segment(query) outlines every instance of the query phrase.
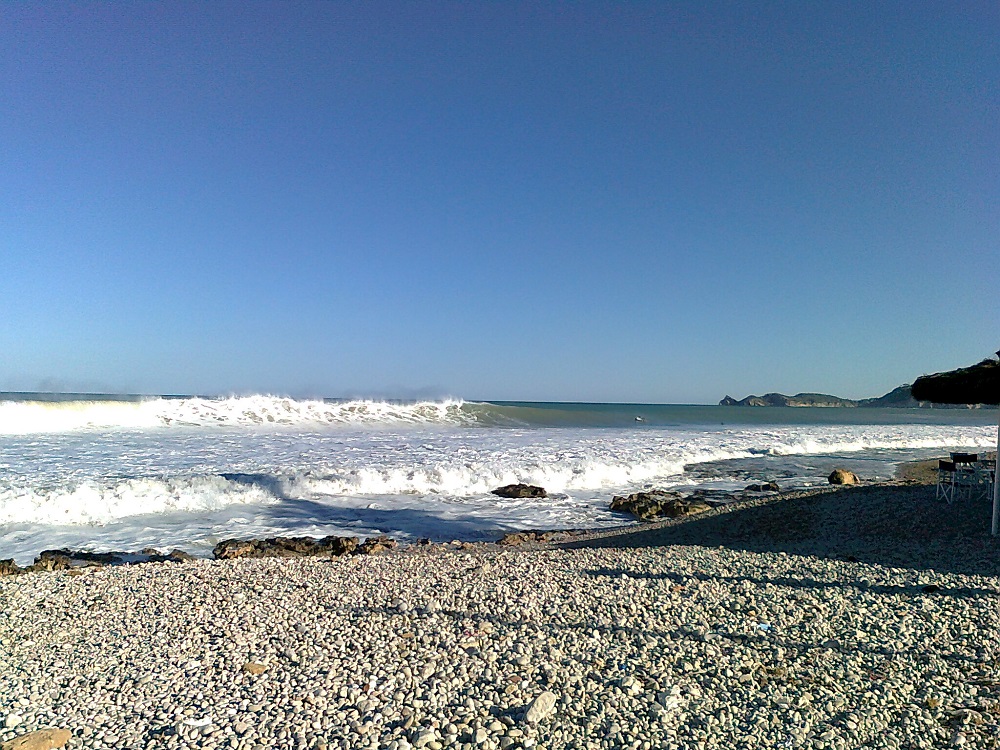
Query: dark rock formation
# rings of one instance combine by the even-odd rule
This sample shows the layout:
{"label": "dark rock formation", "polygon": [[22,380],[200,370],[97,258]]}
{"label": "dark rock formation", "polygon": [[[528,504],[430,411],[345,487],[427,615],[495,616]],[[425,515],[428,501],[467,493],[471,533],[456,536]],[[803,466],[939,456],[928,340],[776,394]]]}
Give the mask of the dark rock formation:
{"label": "dark rock formation", "polygon": [[0,561],[0,576],[14,575],[23,572],[21,567],[16,564],[13,559],[4,559]]}
{"label": "dark rock formation", "polygon": [[378,537],[369,538],[354,550],[354,554],[369,555],[397,548],[397,542],[389,537],[383,535]]}
{"label": "dark rock formation", "polygon": [[47,572],[51,571],[68,569],[72,567],[72,561],[68,550],[45,550],[36,558],[34,564],[25,569],[28,571],[43,571]]}
{"label": "dark rock formation", "polygon": [[72,550],[63,548],[65,549],[46,550],[42,552],[36,560],[36,565],[39,561],[51,559],[61,561],[64,559],[75,562],[90,563],[101,565],[114,564],[122,562],[122,556],[127,553],[110,552],[106,553],[98,553]]}
{"label": "dark rock formation", "polygon": [[176,549],[167,554],[163,554],[152,548],[146,548],[138,553],[122,552],[111,552],[101,553],[64,549],[43,550],[30,566],[19,567],[12,559],[0,560],[0,576],[36,572],[48,572],[66,570],[73,574],[82,572],[81,568],[125,564],[130,557],[138,558],[126,564],[140,564],[148,562],[184,562],[196,559],[182,550]]}
{"label": "dark rock formation", "polygon": [[997,404],[1000,399],[1000,360],[986,359],[973,366],[919,377],[913,384],[913,395],[920,400],[946,404],[963,405]]}
{"label": "dark rock formation", "polygon": [[634,493],[626,497],[620,496],[614,496],[610,505],[610,510],[630,513],[640,520],[652,520],[663,517],[674,518],[692,515],[709,510],[711,506],[703,500],[692,497],[685,498],[678,493],[659,490],[655,491]]}
{"label": "dark rock formation", "polygon": [[542,543],[564,541],[580,535],[585,532],[574,530],[553,530],[551,531],[529,531],[511,532],[506,534],[496,542],[502,546],[516,546],[531,543]]}
{"label": "dark rock formation", "polygon": [[547,493],[545,489],[538,486],[523,484],[511,484],[492,490],[491,494],[506,498],[543,498],[547,497]]}
{"label": "dark rock formation", "polygon": [[358,545],[358,537],[345,537],[329,536],[319,539],[308,537],[278,537],[266,539],[239,540],[233,539],[221,541],[213,550],[213,556],[217,559],[320,556],[329,557],[343,556],[354,551]]}

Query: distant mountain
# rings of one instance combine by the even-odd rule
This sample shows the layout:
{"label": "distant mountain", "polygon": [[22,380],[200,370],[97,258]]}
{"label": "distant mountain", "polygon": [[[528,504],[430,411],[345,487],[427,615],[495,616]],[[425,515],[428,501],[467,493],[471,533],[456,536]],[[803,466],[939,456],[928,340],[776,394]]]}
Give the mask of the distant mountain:
{"label": "distant mountain", "polygon": [[733,399],[728,395],[720,401],[720,405],[733,406],[774,407],[856,407],[859,402],[830,395],[813,393],[800,393],[793,396],[788,396],[778,393],[768,393],[761,396],[752,395],[740,400]]}
{"label": "distant mountain", "polygon": [[773,407],[829,407],[920,408],[941,407],[941,405],[918,401],[912,397],[909,384],[904,384],[879,397],[857,400],[847,399],[826,394],[808,393],[801,393],[791,396],[775,393],[769,393],[762,396],[752,395],[740,400],[734,399],[728,395],[720,401],[720,405],[729,406]]}

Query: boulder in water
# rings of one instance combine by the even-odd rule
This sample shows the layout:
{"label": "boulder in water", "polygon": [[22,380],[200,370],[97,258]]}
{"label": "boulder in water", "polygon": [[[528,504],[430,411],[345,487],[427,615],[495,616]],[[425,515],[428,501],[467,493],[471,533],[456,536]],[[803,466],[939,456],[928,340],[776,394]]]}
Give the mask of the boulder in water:
{"label": "boulder in water", "polygon": [[546,490],[539,486],[518,483],[504,486],[491,491],[491,494],[506,498],[546,498],[547,494]]}

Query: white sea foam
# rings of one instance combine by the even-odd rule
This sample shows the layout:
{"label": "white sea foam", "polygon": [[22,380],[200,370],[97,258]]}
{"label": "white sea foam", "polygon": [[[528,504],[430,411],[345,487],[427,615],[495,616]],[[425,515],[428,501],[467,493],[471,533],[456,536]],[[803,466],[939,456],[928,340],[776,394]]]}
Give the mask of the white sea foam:
{"label": "white sea foam", "polygon": [[[685,467],[738,458],[742,466],[781,469],[782,483],[822,481],[828,462],[885,467],[893,461],[956,448],[981,449],[994,445],[997,427],[958,425],[782,425],[607,429],[583,428],[470,429],[460,426],[467,417],[460,401],[418,404],[291,402],[261,397],[252,399],[158,401],[57,408],[49,429],[0,434],[0,556],[28,562],[40,549],[63,545],[93,549],[178,546],[206,553],[221,537],[389,533],[397,537],[476,538],[515,528],[594,527],[625,522],[606,508],[611,495],[646,488],[702,484],[739,489],[746,482],[742,475],[684,471]],[[497,486],[518,482],[540,484],[551,493],[546,500],[505,500],[489,494]],[[161,420],[163,408],[186,427],[172,428]],[[158,415],[153,421],[121,415],[145,415],[147,409]],[[67,421],[66,415],[79,412],[86,416]],[[30,414],[47,414],[42,405]]]}
{"label": "white sea foam", "polygon": [[64,401],[0,401],[0,434],[17,435],[104,430],[128,430],[176,427],[283,427],[448,424],[460,425],[473,423],[475,418],[463,411],[461,400],[428,401],[407,403],[367,400],[340,401],[302,400],[262,395],[218,399],[198,398],[169,399],[159,398],[132,401],[86,400]]}
{"label": "white sea foam", "polygon": [[106,482],[91,480],[51,487],[13,486],[0,490],[0,524],[40,524],[55,525],[78,524],[101,525],[128,517],[152,514],[213,512],[234,504],[267,504],[279,501],[261,485],[233,483],[220,476],[196,476],[165,479],[134,479]]}

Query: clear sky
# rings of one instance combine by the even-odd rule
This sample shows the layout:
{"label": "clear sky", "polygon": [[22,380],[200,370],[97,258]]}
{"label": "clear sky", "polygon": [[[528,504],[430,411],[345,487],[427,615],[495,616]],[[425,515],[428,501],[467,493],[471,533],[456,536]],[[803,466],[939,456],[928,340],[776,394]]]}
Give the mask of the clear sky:
{"label": "clear sky", "polygon": [[876,396],[925,372],[971,364],[1000,348],[1000,8],[993,2],[794,2],[506,3],[0,3],[0,388],[183,393],[271,392],[295,395],[450,396],[483,399],[714,402],[728,393],[819,391],[852,397]]}

